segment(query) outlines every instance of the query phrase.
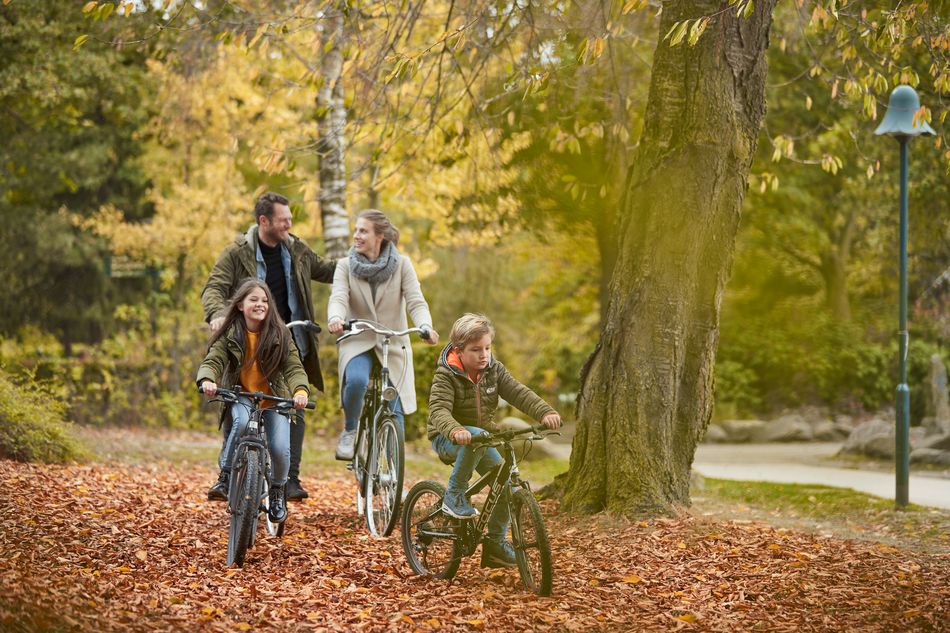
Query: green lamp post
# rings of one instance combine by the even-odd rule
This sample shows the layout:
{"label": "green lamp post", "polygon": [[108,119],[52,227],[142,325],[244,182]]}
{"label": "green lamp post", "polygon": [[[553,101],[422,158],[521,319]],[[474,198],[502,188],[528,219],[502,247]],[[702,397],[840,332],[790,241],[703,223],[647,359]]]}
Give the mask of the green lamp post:
{"label": "green lamp post", "polygon": [[902,85],[895,88],[891,94],[885,116],[874,134],[893,136],[900,144],[900,219],[899,366],[900,382],[897,388],[896,407],[896,507],[901,508],[907,506],[909,494],[909,389],[907,383],[907,359],[909,340],[907,325],[907,251],[908,219],[908,143],[911,138],[921,135],[935,135],[934,131],[926,121],[919,119],[915,122],[915,115],[920,109],[919,97],[911,86]]}

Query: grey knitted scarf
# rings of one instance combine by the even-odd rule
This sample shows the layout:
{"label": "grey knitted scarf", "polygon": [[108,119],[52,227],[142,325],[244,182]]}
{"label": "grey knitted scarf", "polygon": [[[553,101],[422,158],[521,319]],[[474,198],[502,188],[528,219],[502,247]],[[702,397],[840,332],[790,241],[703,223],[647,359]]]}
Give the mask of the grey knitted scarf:
{"label": "grey knitted scarf", "polygon": [[379,257],[375,261],[371,261],[356,251],[355,247],[351,247],[348,254],[349,258],[349,269],[355,276],[368,282],[374,287],[386,282],[395,272],[398,262],[399,254],[396,248],[388,241],[384,241]]}

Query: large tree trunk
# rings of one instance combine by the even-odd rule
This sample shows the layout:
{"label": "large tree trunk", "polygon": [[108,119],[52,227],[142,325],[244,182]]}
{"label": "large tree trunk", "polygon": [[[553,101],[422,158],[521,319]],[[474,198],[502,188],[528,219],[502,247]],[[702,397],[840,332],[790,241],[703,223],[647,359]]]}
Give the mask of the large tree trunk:
{"label": "large tree trunk", "polygon": [[318,93],[317,104],[319,127],[318,151],[320,158],[319,176],[320,180],[319,198],[326,254],[332,258],[341,258],[346,252],[349,240],[349,220],[345,200],[346,178],[345,174],[344,151],[345,147],[344,130],[347,115],[344,101],[342,71],[343,61],[344,17],[340,3],[331,3],[322,22],[322,84]]}
{"label": "large tree trunk", "polygon": [[[675,505],[689,504],[689,476],[695,450],[709,420],[713,402],[713,373],[722,293],[730,271],[743,197],[765,107],[766,51],[775,0],[760,0],[748,20],[736,18],[734,7],[718,16],[695,47],[657,44],[643,136],[627,178],[625,199],[619,223],[620,251],[610,284],[610,301],[600,341],[585,368],[578,407],[579,421],[562,507],[575,512],[617,511],[629,514],[668,513]],[[660,31],[664,35],[676,21],[714,14],[722,8],[721,2],[664,2]]]}
{"label": "large tree trunk", "polygon": [[850,258],[850,251],[854,238],[856,219],[856,211],[850,210],[843,226],[831,236],[833,244],[829,250],[820,256],[820,271],[825,285],[826,297],[826,305],[836,320],[840,322],[850,322],[851,315],[848,291],[847,271]]}

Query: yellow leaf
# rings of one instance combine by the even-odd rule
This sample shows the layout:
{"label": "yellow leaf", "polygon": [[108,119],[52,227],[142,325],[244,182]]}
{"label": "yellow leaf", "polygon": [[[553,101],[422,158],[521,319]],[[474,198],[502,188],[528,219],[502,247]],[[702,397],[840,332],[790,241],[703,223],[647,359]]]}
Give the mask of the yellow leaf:
{"label": "yellow leaf", "polygon": [[430,618],[430,619],[424,621],[424,624],[434,627],[440,627],[441,623],[438,619],[434,618]]}
{"label": "yellow leaf", "polygon": [[685,614],[674,616],[674,618],[689,623],[693,623],[697,621],[697,616],[692,613],[687,613]]}
{"label": "yellow leaf", "polygon": [[623,578],[621,582],[628,584],[635,584],[640,582],[641,578],[636,575],[630,575]]}
{"label": "yellow leaf", "polygon": [[234,625],[235,629],[243,631],[247,631],[252,629],[251,625],[247,623],[238,623]]}
{"label": "yellow leaf", "polygon": [[410,625],[415,626],[415,622],[410,616],[403,614],[401,620],[404,622]]}
{"label": "yellow leaf", "polygon": [[122,566],[123,567],[118,567],[117,570],[118,571],[122,573],[127,573],[131,571],[132,570],[128,567]]}
{"label": "yellow leaf", "polygon": [[478,619],[473,619],[466,622],[471,625],[476,627],[480,627],[484,626],[485,622],[484,620]]}
{"label": "yellow leaf", "polygon": [[[84,14],[88,14],[97,7],[98,2],[94,1],[90,1],[83,6],[82,11]],[[5,0],[4,4],[8,4],[9,0]]]}
{"label": "yellow leaf", "polygon": [[677,543],[677,547],[680,549],[686,549],[687,545],[686,547],[686,543],[681,541]]}

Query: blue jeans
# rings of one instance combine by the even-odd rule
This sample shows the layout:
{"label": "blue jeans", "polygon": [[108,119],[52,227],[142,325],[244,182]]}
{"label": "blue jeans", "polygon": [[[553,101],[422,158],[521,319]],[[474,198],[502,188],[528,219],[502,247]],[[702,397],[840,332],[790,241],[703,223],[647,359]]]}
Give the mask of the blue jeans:
{"label": "blue jeans", "polygon": [[[432,441],[432,447],[443,461],[454,463],[448,482],[448,491],[455,494],[464,493],[475,470],[481,475],[489,471],[503,461],[497,449],[481,447],[475,448],[471,445],[463,446],[458,445],[440,433]],[[487,523],[487,538],[500,542],[504,540],[510,520],[507,493],[503,491]],[[485,430],[472,426],[464,427],[474,436],[488,434]]]}
{"label": "blue jeans", "polygon": [[[290,459],[290,430],[288,417],[273,409],[264,409],[262,417],[267,440],[271,463],[271,475],[268,482],[271,486],[285,484],[288,478]],[[241,398],[239,403],[231,404],[231,415],[232,421],[231,430],[224,447],[219,457],[219,467],[223,470],[230,471],[233,454],[239,438],[244,432],[249,422],[251,401],[245,398]]]}
{"label": "blue jeans", "polygon": [[[346,431],[356,431],[360,417],[364,398],[367,390],[375,356],[374,350],[369,350],[351,359],[344,370],[344,382],[342,394]],[[389,404],[400,428],[404,428],[404,416],[398,394],[396,399]]]}

